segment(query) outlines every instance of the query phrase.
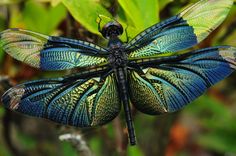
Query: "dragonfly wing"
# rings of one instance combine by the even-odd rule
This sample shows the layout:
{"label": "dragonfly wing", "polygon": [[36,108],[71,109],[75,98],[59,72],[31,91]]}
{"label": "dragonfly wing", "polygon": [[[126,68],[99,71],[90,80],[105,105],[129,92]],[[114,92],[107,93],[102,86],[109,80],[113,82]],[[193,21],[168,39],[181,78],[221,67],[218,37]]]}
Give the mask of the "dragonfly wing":
{"label": "dragonfly wing", "polygon": [[10,89],[2,96],[2,101],[4,106],[15,111],[23,113],[32,116],[44,118],[54,121],[58,123],[81,127],[90,127],[104,124],[110,121],[117,116],[121,108],[120,101],[117,90],[117,86],[115,81],[114,74],[111,74],[103,80],[99,81],[95,78],[87,79],[77,79],[69,77],[65,78],[38,80],[21,84]]}
{"label": "dragonfly wing", "polygon": [[88,67],[107,63],[107,59],[101,55],[107,54],[106,50],[94,44],[78,40],[76,40],[60,37],[48,36],[30,31],[26,30],[18,29],[9,29],[0,33],[0,45],[3,49],[6,52],[13,57],[18,60],[26,63],[34,67],[39,68],[43,70],[60,70],[69,69],[77,67]]}
{"label": "dragonfly wing", "polygon": [[173,112],[178,110],[198,97],[208,88],[219,81],[228,76],[236,69],[236,48],[225,46],[223,47],[216,47],[199,50],[184,54],[178,56],[173,59],[166,60],[160,64],[156,63],[151,63],[142,68],[143,72],[139,73],[135,71],[130,71],[129,84],[131,100],[138,110],[148,114],[158,114],[168,112]]}
{"label": "dragonfly wing", "polygon": [[134,38],[126,47],[130,53],[130,57],[148,57],[157,55],[163,53],[171,53],[179,51],[185,49],[189,48],[197,44],[203,40],[215,29],[221,24],[226,17],[233,3],[233,0],[202,0],[197,3],[189,7],[179,14],[173,17],[155,25],[145,30]]}

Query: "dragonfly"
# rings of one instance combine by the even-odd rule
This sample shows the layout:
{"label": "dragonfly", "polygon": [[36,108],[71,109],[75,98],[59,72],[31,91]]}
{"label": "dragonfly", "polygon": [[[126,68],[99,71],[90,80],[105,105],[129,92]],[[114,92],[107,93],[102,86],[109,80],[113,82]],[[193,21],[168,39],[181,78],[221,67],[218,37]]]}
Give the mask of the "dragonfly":
{"label": "dragonfly", "polygon": [[102,47],[89,42],[61,37],[45,35],[27,30],[14,28],[3,31],[0,35],[1,46],[3,50],[14,58],[36,68],[46,71],[56,71],[76,68],[78,72],[58,78],[53,78],[30,81],[13,87],[6,91],[2,97],[3,104],[6,108],[31,116],[48,119],[61,124],[79,127],[94,127],[106,124],[114,119],[119,113],[123,107],[130,145],[136,145],[136,139],[131,109],[131,106],[144,113],[154,115],[177,111],[204,93],[209,87],[228,76],[236,69],[236,48],[231,46],[216,46],[187,52],[179,53],[184,50],[195,46],[203,40],[224,21],[233,4],[233,0],[200,0],[200,1],[188,7],[178,14],[162,22],[153,25],[143,31],[126,43],[122,42],[119,37],[123,32],[123,27],[116,21],[112,21],[107,23],[99,30],[103,37],[109,41],[107,47]]}

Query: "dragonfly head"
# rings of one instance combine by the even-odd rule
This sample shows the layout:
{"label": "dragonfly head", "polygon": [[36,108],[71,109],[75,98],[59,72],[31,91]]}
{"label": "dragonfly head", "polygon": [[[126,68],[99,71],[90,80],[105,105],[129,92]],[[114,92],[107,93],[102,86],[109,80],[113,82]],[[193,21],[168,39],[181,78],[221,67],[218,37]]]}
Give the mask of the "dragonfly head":
{"label": "dragonfly head", "polygon": [[123,28],[121,24],[115,21],[111,21],[113,22],[110,22],[103,26],[102,30],[100,30],[100,31],[104,38],[108,39],[112,39],[116,38],[123,33]]}

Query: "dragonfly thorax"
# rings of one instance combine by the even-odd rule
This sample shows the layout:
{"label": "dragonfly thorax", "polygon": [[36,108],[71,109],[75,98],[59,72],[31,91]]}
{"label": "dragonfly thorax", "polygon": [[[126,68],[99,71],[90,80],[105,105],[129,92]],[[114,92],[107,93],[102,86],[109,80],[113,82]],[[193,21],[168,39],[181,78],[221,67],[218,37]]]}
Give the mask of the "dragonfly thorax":
{"label": "dragonfly thorax", "polygon": [[127,64],[127,55],[124,50],[123,48],[116,48],[114,49],[109,49],[111,50],[110,52],[110,56],[109,54],[108,60],[110,64],[113,68],[121,67],[125,67]]}

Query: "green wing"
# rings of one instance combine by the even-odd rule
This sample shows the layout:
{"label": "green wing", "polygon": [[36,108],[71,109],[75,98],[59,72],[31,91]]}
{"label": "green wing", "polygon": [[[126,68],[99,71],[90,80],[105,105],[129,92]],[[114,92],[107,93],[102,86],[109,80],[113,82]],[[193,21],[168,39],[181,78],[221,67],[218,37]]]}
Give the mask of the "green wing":
{"label": "green wing", "polygon": [[157,24],[147,29],[141,33],[130,42],[126,47],[130,53],[128,58],[131,60],[136,58],[140,58],[154,57],[161,54],[166,53],[171,53],[179,51],[185,49],[189,48],[199,43],[203,40],[215,29],[221,24],[226,17],[233,3],[233,0],[202,0],[197,3],[189,7],[181,13],[163,22]]}
{"label": "green wing", "polygon": [[53,79],[49,79],[39,80],[33,81],[18,85],[8,90],[2,97],[2,101],[5,107],[12,110],[32,116],[44,118],[54,121],[58,123],[81,127],[91,127],[104,124],[110,121],[116,117],[120,111],[121,107],[114,74],[111,74],[103,80],[98,80],[97,78],[85,79],[80,79],[75,76]]}
{"label": "green wing", "polygon": [[0,33],[0,47],[6,52],[13,57],[18,60],[26,63],[34,67],[39,68],[43,70],[61,70],[75,68],[75,67],[84,68],[94,66],[99,66],[107,64],[107,59],[103,56],[108,53],[107,50],[100,47],[91,43],[78,40],[76,40],[60,37],[48,36],[34,32],[26,30],[18,29],[9,29]]}

